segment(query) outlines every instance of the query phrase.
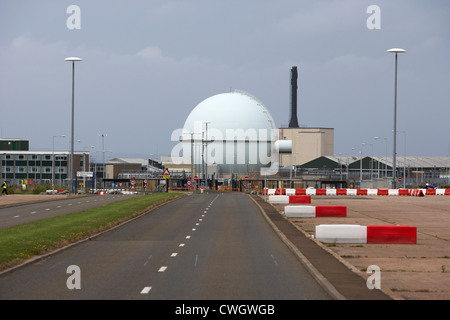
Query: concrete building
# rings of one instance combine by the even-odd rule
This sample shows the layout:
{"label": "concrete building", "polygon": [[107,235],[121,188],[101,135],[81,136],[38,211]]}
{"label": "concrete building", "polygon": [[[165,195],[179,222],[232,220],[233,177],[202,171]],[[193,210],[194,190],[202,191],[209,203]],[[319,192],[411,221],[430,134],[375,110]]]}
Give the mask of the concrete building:
{"label": "concrete building", "polygon": [[279,128],[279,140],[292,140],[292,154],[280,154],[280,167],[287,167],[291,164],[294,165],[301,165],[322,156],[330,156],[334,155],[334,128],[306,127],[301,127],[297,128]]}
{"label": "concrete building", "polygon": [[[8,185],[13,185],[20,186],[24,185],[51,184],[62,186],[69,186],[70,151],[16,151],[0,150],[1,161],[0,163],[1,179],[8,181]],[[89,153],[76,151],[74,154],[73,178],[76,179],[78,171],[89,171]]]}

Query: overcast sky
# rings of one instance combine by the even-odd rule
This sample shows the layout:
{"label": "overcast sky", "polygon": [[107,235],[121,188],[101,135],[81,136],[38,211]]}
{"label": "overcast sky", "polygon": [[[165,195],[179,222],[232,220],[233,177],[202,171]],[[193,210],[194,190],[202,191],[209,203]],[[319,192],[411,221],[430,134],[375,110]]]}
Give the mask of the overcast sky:
{"label": "overcast sky", "polygon": [[[289,123],[290,68],[297,65],[299,74],[298,119],[300,124],[311,127],[330,127],[335,129],[335,154],[356,155],[351,147],[361,147],[361,143],[373,144],[374,155],[384,156],[386,152],[385,139],[375,140],[375,136],[387,138],[388,155],[392,155],[392,143],[394,92],[394,55],[385,51],[397,46],[408,51],[399,57],[398,94],[398,155],[404,155],[404,140],[406,131],[406,154],[412,156],[448,156],[450,145],[450,2],[446,0],[322,0],[318,1],[284,0],[185,0],[71,1],[1,0],[0,5],[0,120],[1,138],[29,138],[31,150],[52,150],[52,136],[65,134],[67,139],[55,139],[55,148],[60,151],[69,149],[71,114],[71,65],[63,59],[70,56],[82,57],[83,61],[76,64],[75,113],[75,139],[82,141],[74,147],[78,150],[94,148],[100,160],[102,147],[101,133],[106,133],[105,149],[113,152],[106,158],[117,157],[169,155],[175,143],[171,139],[172,131],[182,127],[191,110],[203,100],[213,95],[236,89],[245,91],[258,98],[270,112],[278,127]],[[69,29],[66,22],[73,14],[65,12],[71,4],[80,7],[80,29]],[[379,20],[366,10],[371,4],[380,7]],[[368,29],[367,22],[379,23],[380,29]],[[371,154],[370,146],[364,148],[364,154]]]}

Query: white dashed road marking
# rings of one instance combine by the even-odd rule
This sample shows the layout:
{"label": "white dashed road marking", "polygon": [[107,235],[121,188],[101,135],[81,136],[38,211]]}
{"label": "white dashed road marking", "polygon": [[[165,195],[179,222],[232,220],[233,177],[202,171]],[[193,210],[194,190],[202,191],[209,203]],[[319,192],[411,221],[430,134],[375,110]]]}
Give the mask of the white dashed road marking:
{"label": "white dashed road marking", "polygon": [[144,287],[140,293],[143,294],[148,294],[152,288],[153,287],[146,286],[148,287]]}
{"label": "white dashed road marking", "polygon": [[160,272],[165,272],[167,268],[167,266],[164,266],[160,267],[161,268],[157,271]]}

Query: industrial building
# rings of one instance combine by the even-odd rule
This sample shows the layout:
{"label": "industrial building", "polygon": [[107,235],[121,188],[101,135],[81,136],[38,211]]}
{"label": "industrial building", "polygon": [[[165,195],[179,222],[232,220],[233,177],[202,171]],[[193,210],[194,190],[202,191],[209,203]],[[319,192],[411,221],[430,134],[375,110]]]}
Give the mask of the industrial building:
{"label": "industrial building", "polygon": [[[353,156],[322,156],[303,164],[295,166],[295,173],[294,177],[303,181],[305,187],[343,187],[344,182],[347,187],[376,188],[390,188],[392,184],[393,157],[386,156],[382,157],[376,156],[357,157]],[[426,157],[405,156],[396,158],[397,165],[396,170],[397,187],[412,188],[429,185],[432,186],[450,186],[450,157]]]}
{"label": "industrial building", "polygon": [[267,108],[258,99],[243,91],[233,91],[215,95],[204,100],[194,108],[186,119],[180,139],[181,152],[162,159],[164,166],[174,172],[182,171],[210,179],[230,179],[234,176],[249,176],[255,179],[262,179],[261,169],[274,168],[273,174],[277,174],[280,169],[292,170],[293,166],[307,162],[324,155],[332,156],[334,152],[334,129],[318,127],[299,127],[297,117],[297,67],[292,67],[291,72],[291,99],[289,127],[277,128]]}
{"label": "industrial building", "polygon": [[[68,181],[70,168],[70,151],[29,151],[29,140],[19,139],[0,139],[0,155],[1,159],[0,166],[1,177],[2,181],[8,181],[8,185],[25,186],[30,186],[38,184],[51,184],[63,186],[68,185]],[[73,176],[76,177],[78,171],[89,171],[89,153],[77,151],[74,154]]]}

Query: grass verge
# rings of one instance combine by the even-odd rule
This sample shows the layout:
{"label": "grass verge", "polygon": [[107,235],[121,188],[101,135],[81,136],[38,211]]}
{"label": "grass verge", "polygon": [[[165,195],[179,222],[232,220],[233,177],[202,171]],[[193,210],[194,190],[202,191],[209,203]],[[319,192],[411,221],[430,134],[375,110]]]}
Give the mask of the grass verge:
{"label": "grass verge", "polygon": [[105,205],[100,207],[74,213],[15,226],[0,230],[0,271],[4,270],[20,263],[35,256],[41,255],[75,242],[84,239],[115,226],[141,214],[146,212],[152,208],[163,203],[184,195],[181,193],[157,193],[149,195],[137,197]]}

